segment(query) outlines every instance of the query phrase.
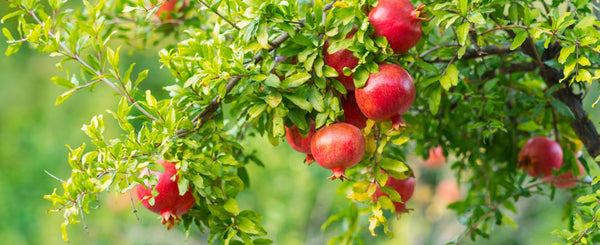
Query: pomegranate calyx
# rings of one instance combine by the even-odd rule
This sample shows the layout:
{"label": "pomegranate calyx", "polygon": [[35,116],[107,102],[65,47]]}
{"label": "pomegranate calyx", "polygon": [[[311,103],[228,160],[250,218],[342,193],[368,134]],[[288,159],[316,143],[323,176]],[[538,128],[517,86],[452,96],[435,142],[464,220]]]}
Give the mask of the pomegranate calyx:
{"label": "pomegranate calyx", "polygon": [[307,154],[305,159],[304,162],[306,164],[309,166],[314,162],[314,158],[313,158],[312,154]]}
{"label": "pomegranate calyx", "polygon": [[164,226],[166,223],[167,229],[168,231],[178,224],[181,220],[178,216],[174,215],[171,211],[166,211],[161,214],[161,222]]}
{"label": "pomegranate calyx", "polygon": [[529,156],[528,154],[520,159],[517,165],[517,167],[521,168],[526,172],[532,172],[535,170],[534,167],[536,165],[537,159]]}
{"label": "pomegranate calyx", "polygon": [[392,124],[392,129],[394,130],[398,130],[402,127],[406,127],[407,126],[403,120],[402,117],[402,115],[396,115],[398,116],[394,116],[391,118]]}
{"label": "pomegranate calyx", "polygon": [[345,170],[341,169],[332,169],[333,175],[328,179],[332,181],[336,179],[340,179],[343,183],[344,180],[349,180],[349,179],[345,174]]}

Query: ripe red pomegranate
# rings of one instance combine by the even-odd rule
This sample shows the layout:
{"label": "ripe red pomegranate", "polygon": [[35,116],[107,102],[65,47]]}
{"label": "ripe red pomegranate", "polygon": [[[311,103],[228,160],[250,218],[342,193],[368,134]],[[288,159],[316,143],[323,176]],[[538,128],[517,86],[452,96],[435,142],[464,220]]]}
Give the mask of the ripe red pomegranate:
{"label": "ripe red pomegranate", "polygon": [[314,121],[311,120],[311,128],[305,138],[299,131],[297,126],[295,125],[289,128],[287,126],[285,127],[286,131],[286,138],[291,147],[295,150],[299,152],[307,154],[306,158],[305,158],[304,162],[309,165],[314,161],[314,159],[311,153],[311,141],[316,131]]}
{"label": "ripe red pomegranate", "polygon": [[[347,76],[344,75],[343,72],[344,67],[348,67],[350,69],[354,69],[358,64],[359,60],[353,56],[353,52],[347,49],[340,50],[332,54],[328,54],[327,50],[329,46],[329,40],[327,40],[324,49],[324,61],[326,65],[330,66],[336,70],[339,76],[335,78],[343,84],[346,89],[351,91],[355,90],[353,75]],[[351,39],[354,35],[355,30],[348,34],[346,38]]]}
{"label": "ripe red pomegranate", "polygon": [[366,127],[367,118],[360,110],[358,106],[356,101],[355,94],[349,91],[345,99],[342,99],[342,105],[344,112],[345,122],[353,125],[361,129]]}
{"label": "ripe red pomegranate", "polygon": [[348,179],[345,174],[345,170],[358,164],[361,160],[365,151],[365,140],[363,135],[359,129],[355,126],[350,124],[341,122],[326,126],[318,130],[313,136],[311,143],[311,151],[317,163],[324,168],[332,170],[333,174],[330,178],[331,180],[338,179]]}
{"label": "ripe red pomegranate", "polygon": [[460,191],[458,187],[456,180],[448,179],[444,179],[437,185],[436,190],[436,196],[440,198],[443,202],[448,203],[452,203],[458,201],[460,198]]}
{"label": "ripe red pomegranate", "polygon": [[574,177],[573,171],[569,170],[568,172],[561,174],[557,176],[551,175],[542,177],[542,179],[557,187],[557,188],[568,189],[575,187],[577,185],[577,181],[581,179],[585,174],[585,170],[583,166],[579,160],[577,160],[577,162],[579,169],[579,173],[578,178]]}
{"label": "ripe red pomegranate", "polygon": [[437,169],[443,166],[446,162],[446,158],[444,155],[443,150],[441,146],[437,146],[437,147],[430,148],[429,153],[429,158],[426,160],[422,162],[422,165],[427,168],[432,169]]}
{"label": "ripe red pomegranate", "polygon": [[369,13],[368,19],[375,31],[375,36],[381,36],[385,37],[395,53],[404,53],[417,44],[421,36],[422,31],[420,21],[424,19],[420,16],[424,6],[420,6],[416,10],[410,0],[379,0],[378,4]]}
{"label": "ripe red pomegranate", "polygon": [[527,142],[520,151],[518,159],[518,167],[522,168],[532,177],[538,177],[539,175],[546,176],[552,176],[552,169],[559,170],[563,163],[563,151],[558,143],[546,137],[533,137],[527,141]]}
{"label": "ripe red pomegranate", "polygon": [[[389,176],[385,186],[390,187],[397,191],[401,198],[402,202],[393,202],[398,218],[402,213],[406,213],[409,211],[406,207],[406,202],[410,200],[414,194],[415,184],[415,180],[414,176],[404,179],[400,180]],[[376,202],[381,196],[385,196],[390,197],[381,190],[379,184],[376,185],[376,191],[373,195],[373,201]]]}
{"label": "ripe red pomegranate", "polygon": [[179,5],[181,6],[178,10],[174,9],[177,7],[180,0],[166,0],[159,8],[155,13],[155,15],[159,17],[163,20],[171,20],[172,18],[172,13],[176,12],[180,12],[184,10],[183,9],[189,5],[189,0],[183,0],[183,2]]}
{"label": "ripe red pomegranate", "polygon": [[[179,195],[179,191],[177,183],[178,178],[172,181],[172,177],[178,172],[174,165],[176,164],[162,160],[156,161],[164,166],[164,173],[152,171],[147,169],[143,171],[142,176],[151,174],[157,176],[158,182],[154,187],[159,193],[154,199],[154,205],[150,205],[149,200],[152,196],[152,188],[148,189],[141,184],[137,185],[136,188],[137,197],[142,201],[142,205],[151,211],[160,214],[162,219],[162,225],[166,224],[168,229],[170,229],[176,225],[180,220],[179,216],[185,214],[188,210],[192,208],[195,203],[195,199],[189,189],[183,196]],[[147,180],[144,184],[148,185]]]}
{"label": "ripe red pomegranate", "polygon": [[365,86],[355,91],[356,99],[358,105],[363,114],[368,118],[378,121],[392,120],[393,125],[397,129],[403,122],[401,116],[404,113],[412,106],[415,98],[415,88],[411,76],[400,66],[393,64],[379,64],[379,73],[370,74]]}

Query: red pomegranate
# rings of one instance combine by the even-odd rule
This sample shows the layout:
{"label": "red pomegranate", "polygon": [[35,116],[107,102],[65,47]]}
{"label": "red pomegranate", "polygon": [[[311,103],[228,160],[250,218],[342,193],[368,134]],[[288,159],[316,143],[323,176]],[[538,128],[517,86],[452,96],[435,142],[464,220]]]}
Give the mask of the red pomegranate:
{"label": "red pomegranate", "polygon": [[579,173],[578,178],[576,178],[571,170],[565,173],[561,174],[557,176],[551,175],[542,177],[543,180],[557,187],[557,188],[568,189],[575,187],[577,185],[577,181],[581,179],[585,174],[585,170],[583,166],[579,160],[577,160],[577,162],[579,169]]}
{"label": "red pomegranate", "polygon": [[351,92],[349,92],[346,97],[342,101],[342,105],[344,112],[345,122],[353,125],[361,129],[366,127],[367,118],[360,110],[358,106],[356,101],[355,94]]}
{"label": "red pomegranate", "polygon": [[436,188],[436,196],[440,198],[443,202],[448,203],[452,203],[458,201],[460,198],[460,191],[457,183],[456,180],[449,179],[445,179],[438,183],[438,184]]}
{"label": "red pomegranate", "polygon": [[[177,183],[178,178],[172,181],[172,177],[178,172],[174,165],[176,164],[162,160],[156,161],[164,166],[164,173],[152,171],[147,169],[142,172],[142,176],[151,174],[157,176],[158,182],[154,188],[159,194],[154,197],[154,205],[149,204],[149,200],[152,196],[152,187],[149,189],[145,188],[142,184],[137,185],[136,188],[137,197],[142,201],[142,205],[151,211],[160,214],[162,219],[162,225],[166,224],[168,229],[170,229],[176,225],[180,220],[179,216],[185,214],[188,210],[192,208],[195,203],[195,199],[189,189],[184,195],[179,195],[179,189]],[[145,180],[145,184],[148,185],[147,180]]]}
{"label": "red pomegranate", "polygon": [[[406,213],[409,211],[406,207],[406,202],[410,200],[414,194],[415,184],[415,180],[414,176],[404,179],[400,180],[389,176],[387,181],[385,185],[386,187],[390,187],[397,191],[401,198],[402,202],[393,202],[398,218],[402,213]],[[373,195],[373,201],[376,202],[379,198],[379,197],[383,196],[390,197],[381,190],[379,184],[376,185],[376,191]]]}
{"label": "red pomegranate", "polygon": [[376,121],[382,121],[391,120],[396,130],[403,122],[401,116],[404,113],[412,106],[415,98],[415,88],[411,76],[400,66],[393,64],[379,64],[379,73],[371,74],[370,75],[365,86],[355,91],[356,100],[360,109],[365,116]]}
{"label": "red pomegranate", "polygon": [[446,158],[444,155],[443,150],[441,146],[437,146],[437,147],[430,148],[429,153],[429,158],[426,160],[422,162],[422,165],[427,168],[432,169],[437,169],[443,166],[446,162]]}
{"label": "red pomegranate", "polygon": [[365,151],[365,139],[361,132],[356,126],[343,122],[329,125],[318,130],[313,136],[311,143],[311,151],[317,163],[324,168],[332,170],[333,174],[330,178],[331,180],[338,179],[348,179],[345,174],[345,170],[358,164],[361,160]]}
{"label": "red pomegranate", "polygon": [[286,138],[290,146],[295,150],[301,153],[307,154],[306,158],[305,158],[304,162],[309,165],[314,161],[314,159],[311,153],[311,141],[315,132],[315,126],[314,121],[311,120],[311,127],[308,133],[305,138],[300,132],[296,124],[289,128],[287,126],[285,127],[286,131]]}
{"label": "red pomegranate", "polygon": [[[327,50],[329,46],[329,40],[327,40],[324,49],[324,61],[326,65],[330,66],[336,70],[339,76],[335,78],[343,84],[346,89],[351,91],[355,90],[354,82],[352,75],[348,76],[344,75],[343,71],[344,67],[348,67],[350,69],[354,69],[358,64],[359,60],[353,56],[353,52],[347,49],[340,50],[332,54],[328,54]],[[353,31],[348,34],[346,38],[351,39],[354,35],[355,31]]]}
{"label": "red pomegranate", "polygon": [[375,31],[375,36],[381,36],[385,37],[395,53],[404,53],[417,44],[421,36],[422,31],[420,22],[423,18],[420,17],[422,11],[425,6],[420,6],[416,11],[413,5],[409,0],[379,0],[378,4],[369,13],[368,19]]}
{"label": "red pomegranate", "polygon": [[540,174],[543,177],[552,175],[552,169],[559,170],[563,163],[563,151],[558,143],[546,137],[533,137],[527,141],[527,142],[520,151],[518,159],[518,166],[528,173],[532,177],[538,177]]}
{"label": "red pomegranate", "polygon": [[177,11],[176,8],[181,0],[166,0],[166,2],[162,1],[160,2],[164,2],[155,13],[155,15],[159,17],[163,20],[168,20],[172,19],[172,13],[176,12],[180,12],[184,10],[183,9],[189,5],[189,0],[184,0],[180,5],[180,7]]}

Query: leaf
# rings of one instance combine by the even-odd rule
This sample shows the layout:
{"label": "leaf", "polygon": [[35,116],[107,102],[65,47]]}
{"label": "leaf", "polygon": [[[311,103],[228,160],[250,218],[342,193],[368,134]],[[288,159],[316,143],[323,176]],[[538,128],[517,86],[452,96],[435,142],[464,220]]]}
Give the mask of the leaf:
{"label": "leaf", "polygon": [[223,206],[223,207],[226,211],[235,215],[238,215],[240,211],[239,208],[237,201],[233,198],[229,198]]}
{"label": "leaf", "polygon": [[463,22],[457,29],[457,35],[459,42],[460,46],[465,45],[466,40],[467,40],[470,24],[469,22]]}
{"label": "leaf", "polygon": [[295,94],[285,93],[283,96],[302,109],[306,111],[312,111],[312,108],[311,103],[306,100],[306,99],[299,96]]}
{"label": "leaf", "polygon": [[515,37],[510,47],[510,50],[514,50],[520,47],[526,39],[527,39],[528,35],[527,31],[520,31]]}
{"label": "leaf", "polygon": [[299,73],[286,78],[283,82],[282,87],[287,88],[294,88],[299,86],[303,84],[311,78],[311,75],[308,73]]}
{"label": "leaf", "polygon": [[551,98],[550,102],[552,106],[558,113],[568,117],[571,119],[574,119],[574,115],[571,111],[567,105],[566,105],[561,101],[555,98]]}
{"label": "leaf", "polygon": [[569,56],[570,55],[574,52],[576,47],[573,45],[571,46],[561,48],[560,53],[558,58],[558,62],[562,64],[564,64]]}
{"label": "leaf", "polygon": [[77,86],[67,79],[62,77],[54,76],[56,77],[52,77],[51,80],[52,82],[58,85],[66,88],[71,89],[76,87]]}
{"label": "leaf", "polygon": [[451,88],[450,87],[454,86],[458,84],[458,70],[455,64],[449,64],[446,70],[446,74],[440,78],[440,82],[443,88],[447,91]]}

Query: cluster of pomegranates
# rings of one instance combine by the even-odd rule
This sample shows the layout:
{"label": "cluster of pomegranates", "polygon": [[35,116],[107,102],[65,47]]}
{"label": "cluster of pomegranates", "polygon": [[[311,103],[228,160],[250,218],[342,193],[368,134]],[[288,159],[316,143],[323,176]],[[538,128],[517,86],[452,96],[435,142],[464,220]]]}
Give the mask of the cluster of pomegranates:
{"label": "cluster of pomegranates", "polygon": [[[415,88],[413,80],[406,70],[399,65],[386,63],[379,64],[379,72],[370,75],[364,87],[360,88],[355,87],[352,74],[344,75],[343,71],[345,67],[352,70],[358,65],[359,61],[349,49],[343,49],[331,54],[327,52],[329,45],[329,39],[324,46],[324,60],[325,64],[335,69],[339,75],[335,78],[348,90],[348,94],[341,98],[344,115],[344,122],[338,122],[316,130],[313,121],[309,131],[306,135],[302,135],[296,126],[286,127],[286,138],[288,142],[296,151],[307,154],[305,162],[310,163],[314,160],[322,167],[331,170],[333,174],[330,179],[346,179],[345,170],[358,164],[364,156],[365,150],[365,137],[360,130],[367,126],[367,119],[378,121],[386,121],[391,120],[394,128],[398,129],[403,122],[401,117],[413,104],[415,97]],[[409,0],[380,0],[376,6],[369,11],[369,19],[375,31],[375,37],[384,36],[395,53],[403,53],[415,46],[421,36],[421,27],[419,15],[422,8],[416,9]],[[400,194],[402,202],[394,202],[397,213],[406,212],[405,202],[411,198],[414,191],[414,177],[399,180],[390,176],[385,185],[394,189]],[[380,196],[386,196],[377,184],[377,191],[372,195],[375,202]],[[355,30],[345,37],[353,38]]]}
{"label": "cluster of pomegranates", "polygon": [[558,188],[569,189],[576,186],[578,180],[583,176],[584,176],[585,170],[582,164],[577,160],[579,171],[579,178],[575,177],[572,171],[567,172],[556,176],[553,174],[553,170],[559,171],[563,164],[563,152],[561,147],[557,142],[545,137],[534,137],[529,139],[520,151],[518,159],[518,166],[528,173],[532,177],[539,177],[543,180],[557,187]]}

